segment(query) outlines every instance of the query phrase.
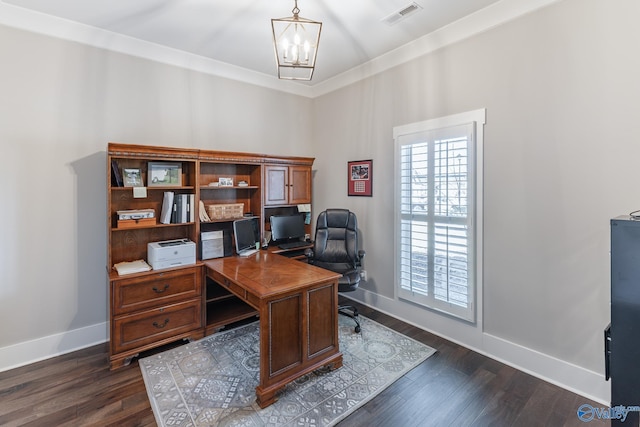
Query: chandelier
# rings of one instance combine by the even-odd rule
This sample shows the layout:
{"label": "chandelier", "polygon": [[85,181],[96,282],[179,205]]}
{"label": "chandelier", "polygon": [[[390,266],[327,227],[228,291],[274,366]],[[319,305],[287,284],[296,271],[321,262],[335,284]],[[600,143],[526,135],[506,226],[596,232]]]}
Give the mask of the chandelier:
{"label": "chandelier", "polygon": [[306,19],[299,16],[300,11],[297,5],[297,0],[294,0],[293,16],[276,19],[271,19],[274,45],[278,75],[279,79],[300,80],[311,80],[314,70],[322,23],[317,21]]}

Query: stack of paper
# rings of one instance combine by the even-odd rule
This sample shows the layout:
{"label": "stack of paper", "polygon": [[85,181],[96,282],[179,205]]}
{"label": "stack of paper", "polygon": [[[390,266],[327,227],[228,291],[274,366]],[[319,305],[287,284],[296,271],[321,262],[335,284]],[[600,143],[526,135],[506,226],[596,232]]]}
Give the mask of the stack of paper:
{"label": "stack of paper", "polygon": [[135,260],[137,261],[125,262],[121,262],[114,265],[114,267],[117,271],[119,275],[123,275],[141,272],[147,271],[151,271],[151,266],[143,260]]}

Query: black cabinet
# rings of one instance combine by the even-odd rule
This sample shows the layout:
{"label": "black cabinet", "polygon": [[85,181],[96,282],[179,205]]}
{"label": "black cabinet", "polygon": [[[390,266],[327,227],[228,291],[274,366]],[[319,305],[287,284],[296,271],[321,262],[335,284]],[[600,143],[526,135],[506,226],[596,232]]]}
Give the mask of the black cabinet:
{"label": "black cabinet", "polygon": [[[611,407],[622,406],[640,406],[640,221],[627,216],[615,218],[611,220],[611,323],[605,332],[605,358],[607,363],[606,372],[611,382]],[[631,410],[623,424],[618,420],[612,420],[612,425],[639,426],[639,413]]]}

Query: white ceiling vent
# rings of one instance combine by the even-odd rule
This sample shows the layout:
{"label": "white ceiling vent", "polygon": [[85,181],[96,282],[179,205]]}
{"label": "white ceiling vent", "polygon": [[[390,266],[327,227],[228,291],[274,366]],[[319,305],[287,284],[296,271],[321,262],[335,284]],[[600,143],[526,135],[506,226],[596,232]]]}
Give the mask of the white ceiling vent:
{"label": "white ceiling vent", "polygon": [[396,23],[410,15],[422,9],[422,6],[414,2],[398,10],[383,18],[381,21],[387,23],[388,25],[392,25]]}

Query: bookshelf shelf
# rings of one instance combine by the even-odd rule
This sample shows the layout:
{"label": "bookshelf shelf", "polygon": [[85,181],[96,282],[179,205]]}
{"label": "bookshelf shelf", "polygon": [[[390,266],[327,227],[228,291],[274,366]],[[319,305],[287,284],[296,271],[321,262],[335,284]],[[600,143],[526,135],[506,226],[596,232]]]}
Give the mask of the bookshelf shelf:
{"label": "bookshelf shelf", "polygon": [[218,219],[207,221],[201,221],[201,225],[211,224],[215,224],[232,222],[236,220],[242,219],[245,217],[234,217],[236,218]]}
{"label": "bookshelf shelf", "polygon": [[210,186],[206,185],[208,186],[202,186],[200,187],[201,191],[204,190],[224,191],[225,190],[256,190],[260,188],[261,187],[255,186],[221,186],[223,187],[217,186]]}
{"label": "bookshelf shelf", "polygon": [[187,222],[185,223],[172,223],[168,224],[158,223],[151,225],[144,225],[132,227],[123,228],[113,227],[111,229],[112,232],[123,232],[141,229],[152,229],[156,228],[177,227],[191,227],[196,224],[193,222]]}
{"label": "bookshelf shelf", "polygon": [[[148,192],[149,191],[186,191],[190,190],[192,191],[196,188],[193,186],[145,186]],[[132,192],[135,187],[112,187],[110,191],[128,191]]]}

